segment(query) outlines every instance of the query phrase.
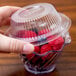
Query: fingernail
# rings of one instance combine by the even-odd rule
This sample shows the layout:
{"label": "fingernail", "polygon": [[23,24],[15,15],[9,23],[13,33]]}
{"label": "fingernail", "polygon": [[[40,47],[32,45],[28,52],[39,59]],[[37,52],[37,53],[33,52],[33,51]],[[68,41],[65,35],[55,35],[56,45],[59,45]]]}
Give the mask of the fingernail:
{"label": "fingernail", "polygon": [[22,53],[29,54],[33,52],[34,50],[34,46],[31,44],[26,44],[23,46],[23,50]]}

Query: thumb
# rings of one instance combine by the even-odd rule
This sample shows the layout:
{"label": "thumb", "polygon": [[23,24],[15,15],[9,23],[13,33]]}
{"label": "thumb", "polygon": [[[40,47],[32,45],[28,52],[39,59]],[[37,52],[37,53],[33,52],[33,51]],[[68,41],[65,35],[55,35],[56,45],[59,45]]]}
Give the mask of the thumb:
{"label": "thumb", "polygon": [[5,52],[19,53],[23,53],[28,54],[32,53],[34,50],[34,46],[31,44],[30,43],[19,40],[7,37],[1,34],[0,35],[0,51]]}

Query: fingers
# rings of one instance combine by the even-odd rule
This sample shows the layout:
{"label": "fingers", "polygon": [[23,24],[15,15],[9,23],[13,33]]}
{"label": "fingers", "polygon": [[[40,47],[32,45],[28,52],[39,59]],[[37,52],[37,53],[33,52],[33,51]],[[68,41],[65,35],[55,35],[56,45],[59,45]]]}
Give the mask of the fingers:
{"label": "fingers", "polygon": [[34,50],[34,46],[33,45],[28,43],[29,42],[26,42],[19,40],[7,37],[1,34],[0,35],[0,50],[3,52],[7,52],[18,53],[22,53],[29,54],[33,52]]}
{"label": "fingers", "polygon": [[[34,46],[33,45],[26,42],[15,39],[7,37],[1,34],[0,35],[0,50],[3,52],[8,52],[21,53],[29,54],[33,52],[34,50]],[[10,17],[13,13],[19,9],[20,9],[20,7],[8,6],[3,6],[5,7],[0,7],[0,25],[6,24],[10,22]]]}
{"label": "fingers", "polygon": [[20,9],[20,7],[10,6],[2,6],[4,7],[0,7],[0,14],[2,18],[6,18],[11,16],[13,13],[19,9]]}
{"label": "fingers", "polygon": [[5,34],[4,33],[1,29],[0,32],[1,34]]}
{"label": "fingers", "polygon": [[9,17],[15,12],[19,9],[20,9],[20,7],[10,6],[2,6],[4,7],[0,7],[0,25],[2,25],[2,23],[7,23],[7,19],[9,22]]}
{"label": "fingers", "polygon": [[10,17],[6,19],[4,19],[2,20],[1,25],[1,26],[4,25],[8,25],[9,27],[10,23],[10,19],[11,21]]}

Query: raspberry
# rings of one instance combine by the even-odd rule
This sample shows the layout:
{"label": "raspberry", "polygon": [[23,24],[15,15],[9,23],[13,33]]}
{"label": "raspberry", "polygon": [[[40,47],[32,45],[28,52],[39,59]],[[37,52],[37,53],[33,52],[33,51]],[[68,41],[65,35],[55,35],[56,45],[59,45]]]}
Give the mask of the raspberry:
{"label": "raspberry", "polygon": [[41,54],[42,54],[51,50],[52,50],[51,46],[48,44],[46,44],[42,46],[41,49]]}
{"label": "raspberry", "polygon": [[32,31],[36,33],[37,35],[38,33],[38,32],[37,28],[32,28]]}
{"label": "raspberry", "polygon": [[31,31],[25,31],[25,38],[33,37],[37,36],[35,32]]}
{"label": "raspberry", "polygon": [[[48,42],[51,46],[56,45],[63,44],[64,43],[64,39],[62,37],[58,37],[58,38],[52,41]],[[48,40],[48,39],[47,38],[47,40]]]}
{"label": "raspberry", "polygon": [[39,30],[38,35],[40,35],[45,34],[49,32],[49,30],[44,29],[40,31]]}
{"label": "raspberry", "polygon": [[[32,55],[30,55],[28,59],[32,59],[30,58],[33,57],[32,62],[34,65],[39,58],[40,57],[34,54]],[[34,52],[39,53],[40,51],[40,50],[39,46],[35,46],[34,49],[35,47]]]}
{"label": "raspberry", "polygon": [[16,36],[22,38],[26,38],[33,37],[37,36],[35,32],[27,30],[22,30],[18,32]]}
{"label": "raspberry", "polygon": [[40,47],[39,46],[35,46],[35,50],[33,50],[37,53],[41,52],[40,51]]}
{"label": "raspberry", "polygon": [[[64,40],[61,36],[56,39],[47,43],[51,44],[49,45],[52,46],[53,50],[57,50],[61,49],[61,48],[64,43]],[[48,40],[50,40],[51,37],[47,39]]]}
{"label": "raspberry", "polygon": [[25,30],[20,30],[20,31],[16,33],[16,37],[25,38]]}
{"label": "raspberry", "polygon": [[47,60],[52,58],[54,54],[53,53],[53,52],[50,53],[42,57],[42,59],[44,62],[47,58]]}
{"label": "raspberry", "polygon": [[[48,37],[47,36],[47,40],[49,43],[52,42],[50,40],[55,38],[56,36],[57,35],[53,35]],[[50,42],[49,42],[49,41],[50,41]]]}
{"label": "raspberry", "polygon": [[[27,60],[29,60],[35,56],[34,54],[29,54],[25,56],[29,59]],[[38,53],[40,52],[40,50],[39,46],[35,46],[35,50],[34,51]],[[34,59],[35,59],[35,58],[34,57]]]}
{"label": "raspberry", "polygon": [[45,61],[46,60],[49,54],[48,54],[44,56],[43,55],[42,60]]}
{"label": "raspberry", "polygon": [[56,45],[52,47],[54,51],[55,50],[60,50],[62,46],[63,45]]}
{"label": "raspberry", "polygon": [[40,57],[40,56],[35,55],[33,59],[32,58],[32,63],[35,65],[39,63]]}
{"label": "raspberry", "polygon": [[34,57],[34,54],[30,54],[26,55],[26,58],[29,60]]}

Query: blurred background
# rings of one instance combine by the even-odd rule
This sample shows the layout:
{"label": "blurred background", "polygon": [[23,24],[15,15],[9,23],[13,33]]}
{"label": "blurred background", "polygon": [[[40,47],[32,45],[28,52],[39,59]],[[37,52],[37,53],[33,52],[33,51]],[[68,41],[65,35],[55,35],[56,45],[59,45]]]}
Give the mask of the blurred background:
{"label": "blurred background", "polygon": [[[28,5],[36,3],[50,3],[54,5],[58,12],[64,13],[66,15],[72,20],[72,25],[69,31],[72,39],[72,41],[70,45],[67,46],[69,47],[65,47],[61,57],[59,59],[57,63],[57,67],[54,72],[47,74],[41,76],[76,76],[76,0],[0,0],[0,6],[18,6],[22,7]],[[26,71],[25,70],[23,66],[23,63],[22,63],[19,55],[15,54],[5,54],[1,53],[0,56],[0,76],[38,76],[36,75],[31,74]],[[0,29],[2,29],[3,31],[7,30],[5,29],[9,27],[3,26],[5,27],[0,27]],[[42,75],[37,75],[40,76]]]}

